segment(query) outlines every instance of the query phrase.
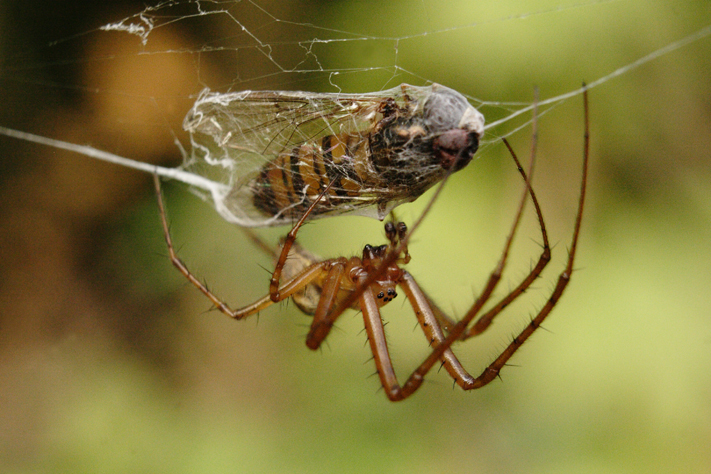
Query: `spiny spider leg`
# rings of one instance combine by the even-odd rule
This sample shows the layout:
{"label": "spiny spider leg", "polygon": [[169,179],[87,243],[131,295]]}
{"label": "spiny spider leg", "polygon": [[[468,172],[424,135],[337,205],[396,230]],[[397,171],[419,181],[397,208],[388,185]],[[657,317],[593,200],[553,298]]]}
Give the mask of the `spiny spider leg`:
{"label": "spiny spider leg", "polygon": [[[464,389],[469,390],[479,388],[487,384],[497,377],[500,371],[506,363],[528,338],[537,330],[556,304],[569,283],[573,268],[581,225],[586,192],[589,155],[589,114],[587,90],[583,84],[584,128],[583,166],[580,189],[580,194],[573,235],[566,266],[564,270],[559,276],[555,288],[547,301],[538,313],[491,364],[475,379],[458,379],[454,380]],[[519,221],[524,201],[522,200],[510,234],[498,265],[490,277],[484,290],[465,317],[455,325],[443,343],[436,346],[430,355],[412,374],[403,386],[401,394],[402,398],[409,396],[422,384],[424,377],[440,358],[444,352],[450,349],[451,345],[465,333],[467,327],[489,298],[501,277],[501,273],[505,265],[512,239]]]}
{"label": "spiny spider leg", "polygon": [[280,296],[279,286],[281,275],[289,253],[296,239],[298,231],[316,206],[325,196],[334,184],[338,178],[334,178],[312,203],[300,219],[295,224],[287,235],[283,243],[281,252],[270,281],[269,291],[272,302],[278,302],[284,299]]}
{"label": "spiny spider leg", "polygon": [[[379,272],[379,263],[392,252],[390,248],[397,239],[392,239],[390,246],[373,247],[367,246],[358,266],[351,268],[357,284],[355,288],[364,288],[358,295],[357,306],[362,312],[366,331],[378,374],[387,397],[392,401],[404,400],[403,391],[398,382],[390,356],[379,307],[385,303],[380,300],[385,289],[394,297],[397,296],[393,288],[396,284],[403,290],[429,343],[436,346],[443,343],[445,336],[424,294],[412,276],[395,263],[390,265],[375,284],[363,286],[370,274]],[[463,367],[450,348],[446,348],[440,356],[447,371],[454,380],[472,378]],[[376,298],[376,291],[380,291]],[[409,258],[403,255],[403,259]],[[403,223],[401,228],[405,229]]]}
{"label": "spiny spider leg", "polygon": [[[161,192],[160,179],[158,175],[154,175],[154,182],[164,235],[167,245],[171,262],[189,281],[209,299],[218,310],[234,319],[241,319],[257,313],[275,303],[288,298],[302,290],[316,280],[330,264],[330,260],[323,261],[312,265],[277,289],[279,297],[276,301],[272,298],[271,294],[261,298],[252,304],[236,310],[232,308],[213,293],[199,280],[192,274],[185,264],[178,256],[173,245]],[[302,218],[297,225],[303,223]],[[313,203],[308,212],[313,208]],[[323,192],[319,197],[323,197]]]}
{"label": "spiny spider leg", "polygon": [[[529,185],[528,190],[537,215],[542,238],[542,251],[535,266],[530,271],[523,281],[492,308],[476,320],[472,326],[461,336],[459,340],[464,340],[482,333],[489,327],[495,317],[499,314],[512,302],[525,292],[540,275],[551,259],[551,250],[548,236],[541,209],[533,187]],[[447,331],[451,331],[457,322],[449,316],[430,300],[431,305],[439,322]],[[520,174],[525,182],[530,182],[516,154],[506,139],[502,139],[515,163]],[[532,146],[531,155],[535,155],[536,140],[534,137]]]}

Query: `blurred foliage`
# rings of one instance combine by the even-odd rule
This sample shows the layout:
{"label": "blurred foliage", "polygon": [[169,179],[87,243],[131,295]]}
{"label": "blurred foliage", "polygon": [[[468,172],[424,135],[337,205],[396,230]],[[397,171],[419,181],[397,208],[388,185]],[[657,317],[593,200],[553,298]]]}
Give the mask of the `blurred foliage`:
{"label": "blurred foliage", "polygon": [[[524,346],[499,380],[473,394],[460,391],[444,373],[432,375],[420,392],[404,403],[391,404],[380,391],[358,313],[346,313],[322,350],[312,353],[302,343],[309,320],[287,303],[239,324],[217,313],[168,263],[149,176],[59,151],[0,137],[0,426],[0,462],[5,472],[672,472],[711,471],[711,298],[707,292],[711,278],[711,129],[711,38],[702,39],[591,90],[592,170],[576,274],[544,330]],[[279,74],[263,78],[263,87],[363,91],[428,80],[446,84],[480,101],[530,102],[537,86],[543,99],[575,89],[711,23],[709,2],[473,2],[394,2],[256,2],[279,19],[324,26],[323,31],[250,17],[245,24],[277,45],[280,37],[335,37],[337,29],[380,39],[311,45],[321,66],[343,74]],[[171,165],[180,164],[181,120],[200,88],[259,87],[247,78],[270,73],[263,54],[139,54],[151,51],[182,51],[218,39],[245,40],[234,21],[224,14],[158,31],[144,47],[137,38],[96,28],[144,10],[142,2],[54,2],[4,2],[0,7],[0,125],[85,144],[143,161]],[[452,178],[412,243],[410,271],[447,311],[462,315],[498,259],[521,189],[520,178],[496,138],[510,129],[496,128],[473,164]],[[544,301],[564,263],[574,216],[581,160],[583,122],[581,99],[577,96],[542,115],[535,183],[556,248],[546,278],[486,334],[455,349],[473,373],[485,366]],[[174,239],[190,268],[236,307],[265,294],[271,261],[254,250],[246,237],[178,185],[165,185]],[[321,256],[357,254],[364,244],[383,241],[380,222],[344,216],[307,225],[299,240]],[[402,301],[383,310],[392,350],[401,379],[427,354],[427,345]],[[517,281],[537,254],[537,230],[530,208],[500,293]],[[531,130],[528,126],[511,137],[522,158],[528,155]],[[428,196],[397,211],[409,223],[419,216]],[[489,121],[507,115],[506,106],[483,106]],[[267,229],[260,234],[274,243],[285,229]],[[235,18],[250,4],[227,4]],[[348,74],[347,67],[376,69]]]}

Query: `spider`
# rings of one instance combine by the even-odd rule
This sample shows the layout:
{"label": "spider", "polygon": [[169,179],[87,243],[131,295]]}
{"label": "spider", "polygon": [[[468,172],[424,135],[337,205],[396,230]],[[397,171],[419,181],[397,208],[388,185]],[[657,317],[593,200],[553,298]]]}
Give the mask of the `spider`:
{"label": "spider", "polygon": [[[295,245],[296,234],[319,199],[313,203],[284,239],[270,283],[268,294],[250,305],[235,310],[220,299],[192,274],[176,253],[170,235],[158,175],[153,175],[164,234],[172,264],[223,313],[235,319],[242,319],[255,314],[275,303],[291,298],[302,311],[314,316],[305,342],[310,349],[317,349],[326,338],[338,317],[349,307],[362,312],[365,328],[379,378],[386,395],[392,401],[402,400],[413,394],[422,384],[427,373],[439,361],[461,389],[470,390],[482,387],[496,378],[509,359],[540,326],[559,300],[570,280],[576,252],[585,198],[589,155],[589,127],[587,91],[584,87],[583,95],[584,117],[584,136],[583,165],[577,213],[566,265],[547,301],[525,327],[478,377],[471,376],[458,360],[452,349],[453,342],[471,338],[483,333],[506,307],[524,293],[539,276],[551,258],[551,250],[541,210],[530,180],[536,153],[536,114],[534,109],[531,161],[527,175],[509,143],[503,140],[516,165],[525,185],[512,226],[497,265],[490,275],[483,290],[463,318],[456,321],[444,313],[419,286],[413,276],[401,267],[410,261],[407,245],[409,237],[425,216],[442,188],[443,182],[409,233],[405,223],[387,222],[384,228],[388,243],[380,246],[365,245],[361,257],[341,257],[321,260]],[[380,308],[396,298],[398,286],[410,303],[420,326],[432,348],[430,354],[412,373],[402,385],[398,381],[389,353]],[[536,264],[522,281],[487,312],[480,315],[483,307],[490,299],[501,278],[525,204],[529,197],[534,205],[542,237],[542,250]],[[261,247],[269,247],[251,234]]]}

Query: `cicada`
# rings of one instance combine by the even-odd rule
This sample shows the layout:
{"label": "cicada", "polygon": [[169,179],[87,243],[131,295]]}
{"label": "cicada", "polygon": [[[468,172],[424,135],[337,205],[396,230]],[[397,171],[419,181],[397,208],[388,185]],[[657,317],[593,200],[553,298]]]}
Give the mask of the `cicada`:
{"label": "cicada", "polygon": [[437,84],[421,87],[403,84],[392,89],[372,93],[356,94],[267,91],[245,91],[230,93],[203,91],[184,121],[184,128],[190,133],[193,152],[185,168],[202,175],[210,175],[227,184],[228,191],[218,206],[221,214],[228,220],[247,227],[267,226],[293,223],[316,201],[316,205],[308,215],[310,219],[349,213],[370,216],[383,220],[391,210],[400,204],[414,200],[446,176],[463,168],[472,160],[484,132],[484,117],[457,91]]}

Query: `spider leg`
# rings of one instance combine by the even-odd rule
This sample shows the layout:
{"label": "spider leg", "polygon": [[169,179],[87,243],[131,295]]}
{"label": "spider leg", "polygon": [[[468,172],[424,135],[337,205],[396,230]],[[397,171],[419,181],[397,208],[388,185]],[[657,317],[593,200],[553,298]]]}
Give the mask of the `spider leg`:
{"label": "spider leg", "polygon": [[322,285],[322,290],[309,332],[306,339],[306,346],[313,350],[317,349],[329,333],[338,315],[329,314],[329,309],[334,305],[345,274],[346,262],[344,258],[342,259],[337,259],[329,269],[326,277]]}
{"label": "spider leg", "polygon": [[[172,243],[160,186],[160,180],[158,175],[154,175],[154,181],[163,230],[171,262],[188,280],[192,284],[208,298],[219,311],[235,319],[242,319],[258,312],[274,304],[273,299],[268,295],[245,307],[235,310],[209,290],[204,284],[193,275],[177,254]],[[307,286],[322,275],[331,263],[330,259],[313,265],[304,270],[279,288],[280,301],[290,297]]]}
{"label": "spider leg", "polygon": [[397,401],[403,399],[402,393],[402,389],[397,379],[389,352],[385,335],[383,322],[381,318],[379,309],[371,287],[365,287],[359,298],[360,306],[363,315],[365,328],[379,378],[387,396],[392,401]]}
{"label": "spider leg", "polygon": [[298,231],[306,220],[314,208],[330,189],[338,178],[334,178],[312,203],[296,224],[295,224],[287,235],[282,246],[281,252],[270,281],[269,291],[270,297],[273,302],[277,302],[284,299],[280,294],[279,285],[282,272],[290,250],[295,242]]}
{"label": "spider leg", "polygon": [[[526,277],[508,294],[503,298],[492,308],[477,319],[474,323],[459,339],[463,340],[479,335],[489,327],[495,317],[499,314],[512,302],[524,293],[540,275],[551,259],[551,250],[548,235],[539,203],[529,177],[524,170],[516,154],[506,139],[504,137],[503,141],[514,161],[518,170],[527,186],[530,197],[535,209],[542,238],[542,250],[537,262]],[[449,331],[455,326],[456,322],[430,300],[430,304],[437,318],[444,327]],[[531,160],[535,158],[535,138],[531,151]]]}
{"label": "spider leg", "polygon": [[[429,298],[425,294],[413,278],[408,272],[405,272],[399,284],[405,293],[407,298],[411,304],[420,325],[431,345],[437,346],[443,343],[445,339],[444,333],[435,311],[430,304]],[[450,375],[458,384],[464,388],[467,381],[473,380],[473,377],[466,371],[452,351],[451,348],[447,348],[443,353],[440,359],[444,365],[444,367]]]}
{"label": "spider leg", "polygon": [[477,380],[483,385],[494,379],[506,363],[521,346],[541,325],[559,300],[570,281],[573,269],[581,225],[586,191],[589,156],[589,114],[587,90],[583,83],[584,121],[584,128],[583,166],[578,207],[571,244],[568,253],[568,257],[565,269],[559,276],[553,291],[549,298],[539,312],[521,332],[512,341],[502,353],[483,372]]}
{"label": "spider leg", "polygon": [[[463,340],[480,334],[488,328],[495,317],[499,314],[512,302],[524,293],[530,286],[540,275],[543,270],[551,260],[551,251],[548,236],[540,206],[532,186],[515,153],[506,139],[503,140],[510,153],[517,165],[518,169],[527,185],[532,202],[536,211],[542,238],[542,251],[536,264],[523,281],[513,290],[492,308],[476,320],[476,321],[462,337]],[[535,155],[535,146],[532,150],[532,160]]]}
{"label": "spider leg", "polygon": [[[419,378],[417,383],[413,383],[413,374],[405,386],[401,387],[397,379],[389,352],[381,315],[371,287],[366,287],[359,298],[360,307],[363,314],[365,327],[368,339],[380,380],[388,398],[392,401],[399,401],[406,398],[419,388],[423,378]],[[429,304],[428,299],[408,272],[404,272],[398,283],[403,290],[414,311],[420,325],[431,345],[439,346],[444,342],[445,338],[443,331]],[[446,370],[459,385],[466,389],[467,385],[473,383],[474,379],[464,368],[450,348],[445,348],[440,357]]]}
{"label": "spider leg", "polygon": [[[584,110],[584,132],[583,166],[578,207],[572,240],[565,269],[559,276],[555,288],[547,301],[538,313],[491,364],[475,379],[459,384],[466,390],[480,388],[495,379],[505,364],[521,346],[539,327],[555,306],[568,284],[572,273],[580,231],[585,200],[589,157],[589,119],[587,89],[584,88],[583,94]],[[468,325],[489,298],[500,278],[515,231],[519,222],[524,201],[522,200],[515,220],[508,238],[501,258],[495,270],[491,274],[484,290],[465,317],[456,324],[442,343],[437,345],[428,357],[411,375],[402,388],[401,394],[404,399],[414,392],[422,383],[426,374],[450,347],[452,343],[464,334]],[[528,192],[529,182],[527,187],[524,200]]]}
{"label": "spider leg", "polygon": [[[422,384],[425,376],[438,360],[440,360],[453,343],[462,336],[471,321],[478,313],[491,296],[500,280],[516,230],[520,221],[528,190],[526,189],[520,201],[518,210],[499,262],[490,276],[484,289],[464,318],[455,324],[447,336],[442,342],[435,341],[436,345],[434,349],[421,365],[413,371],[403,386],[393,393],[388,393],[388,397],[393,401],[405,399],[414,393]],[[455,378],[455,380],[464,390],[468,390],[481,387],[485,384],[478,379],[482,377],[475,379],[470,377],[466,379]],[[381,382],[384,378],[381,374]],[[388,386],[383,383],[387,390]],[[376,356],[376,366],[378,361]]]}

